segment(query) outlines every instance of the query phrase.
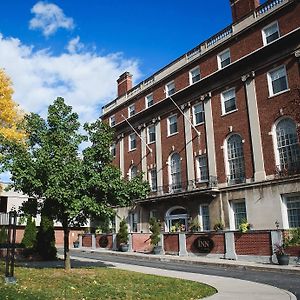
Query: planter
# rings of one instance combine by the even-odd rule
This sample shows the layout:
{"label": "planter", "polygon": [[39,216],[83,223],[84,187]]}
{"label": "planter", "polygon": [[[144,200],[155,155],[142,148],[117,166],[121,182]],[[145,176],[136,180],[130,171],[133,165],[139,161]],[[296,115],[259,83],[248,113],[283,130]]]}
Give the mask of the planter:
{"label": "planter", "polygon": [[79,248],[79,241],[76,241],[74,242],[73,243],[74,248]]}
{"label": "planter", "polygon": [[154,246],[153,249],[153,253],[156,254],[161,254],[162,250],[162,247],[160,246]]}
{"label": "planter", "polygon": [[281,254],[283,255],[276,255],[278,262],[279,265],[288,265],[289,263],[289,255],[285,254]]}
{"label": "planter", "polygon": [[120,247],[120,251],[123,252],[128,252],[129,248],[129,245],[127,244],[121,244]]}

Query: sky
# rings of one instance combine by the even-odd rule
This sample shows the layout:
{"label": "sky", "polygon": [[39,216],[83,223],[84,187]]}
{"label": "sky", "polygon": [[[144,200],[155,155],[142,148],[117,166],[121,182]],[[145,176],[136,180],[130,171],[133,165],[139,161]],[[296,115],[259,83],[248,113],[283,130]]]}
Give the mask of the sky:
{"label": "sky", "polygon": [[155,0],[149,1],[125,0],[55,0],[51,1],[17,0],[2,1],[0,3],[1,16],[0,21],[0,65],[11,78],[15,92],[13,98],[25,111],[38,113],[44,118],[47,114],[47,107],[59,96],[64,97],[67,104],[72,106],[74,111],[78,113],[82,123],[95,121],[101,114],[102,106],[116,98],[117,87],[116,80],[124,71],[132,72],[135,85],[199,44],[231,23],[231,14],[229,0],[206,1],[202,0]]}

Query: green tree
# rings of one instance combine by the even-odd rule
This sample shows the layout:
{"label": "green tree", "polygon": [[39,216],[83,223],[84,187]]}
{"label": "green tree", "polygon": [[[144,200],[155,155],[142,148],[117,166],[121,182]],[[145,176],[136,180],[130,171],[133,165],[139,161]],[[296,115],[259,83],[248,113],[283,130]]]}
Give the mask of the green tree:
{"label": "green tree", "polygon": [[[31,114],[25,117],[24,127],[26,131],[27,137],[25,146],[17,143],[9,142],[3,147],[4,152],[3,169],[11,171],[12,176],[13,188],[30,196],[32,205],[26,205],[30,207],[36,206],[40,210],[44,207],[47,215],[61,223],[64,231],[64,249],[65,269],[70,269],[69,238],[69,227],[84,225],[90,216],[109,216],[113,214],[112,206],[119,205],[129,205],[132,199],[144,197],[149,189],[148,184],[139,178],[128,182],[121,178],[120,170],[110,164],[112,159],[108,148],[112,142],[113,134],[110,128],[99,120],[91,124],[85,124],[84,128],[88,134],[88,138],[79,132],[80,126],[77,113],[72,112],[72,107],[66,105],[63,98],[58,98],[49,107],[47,121],[36,114]],[[80,145],[89,139],[90,144],[80,156]],[[44,199],[40,204],[36,199]]]}
{"label": "green tree", "polygon": [[23,238],[21,243],[26,247],[24,248],[33,249],[34,249],[36,245],[37,230],[35,222],[36,221],[31,219],[33,218],[30,216],[27,217],[27,222],[25,227],[24,234]]}
{"label": "green tree", "polygon": [[53,220],[42,211],[41,217],[41,221],[39,229],[37,235],[37,251],[41,257],[45,260],[56,260],[57,250],[55,246],[55,234],[54,229]]}

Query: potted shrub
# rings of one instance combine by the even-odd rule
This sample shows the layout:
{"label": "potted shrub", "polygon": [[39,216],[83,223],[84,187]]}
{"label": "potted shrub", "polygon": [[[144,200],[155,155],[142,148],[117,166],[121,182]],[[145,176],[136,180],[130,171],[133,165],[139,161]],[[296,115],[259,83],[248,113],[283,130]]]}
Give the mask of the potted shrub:
{"label": "potted shrub", "polygon": [[283,242],[284,243],[276,243],[274,246],[274,254],[276,255],[277,259],[279,265],[288,265],[289,263],[289,255],[285,253],[285,248],[287,247],[287,243]]}
{"label": "potted shrub", "polygon": [[161,226],[160,222],[157,221],[156,218],[152,217],[149,221],[150,227],[150,231],[151,233],[150,238],[151,242],[150,240],[151,245],[153,245],[153,253],[156,254],[160,254],[162,249],[161,250],[161,246],[157,246],[160,241],[160,236]]}
{"label": "potted shrub", "polygon": [[215,224],[213,228],[214,228],[215,231],[220,231],[224,230],[224,226],[225,228],[223,221],[219,220],[215,223]]}
{"label": "potted shrub", "polygon": [[243,219],[240,225],[239,226],[239,230],[241,233],[245,233],[249,230],[251,229],[251,225],[252,224],[248,223],[247,219]]}
{"label": "potted shrub", "polygon": [[128,227],[126,222],[124,217],[120,223],[119,232],[118,230],[117,238],[120,246],[120,250],[123,252],[127,252],[129,248],[128,241],[129,240],[128,233]]}
{"label": "potted shrub", "polygon": [[189,230],[192,232],[197,232],[201,231],[201,226],[197,217],[193,219],[189,222]]}

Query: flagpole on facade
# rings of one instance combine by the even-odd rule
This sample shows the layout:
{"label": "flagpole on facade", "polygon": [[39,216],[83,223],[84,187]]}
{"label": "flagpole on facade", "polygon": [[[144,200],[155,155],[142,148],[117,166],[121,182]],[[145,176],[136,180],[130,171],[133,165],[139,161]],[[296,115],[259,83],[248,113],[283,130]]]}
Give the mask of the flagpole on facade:
{"label": "flagpole on facade", "polygon": [[135,133],[144,144],[150,152],[151,153],[152,153],[152,149],[149,146],[140,135],[131,124],[126,117],[123,114],[121,115],[123,118]]}

